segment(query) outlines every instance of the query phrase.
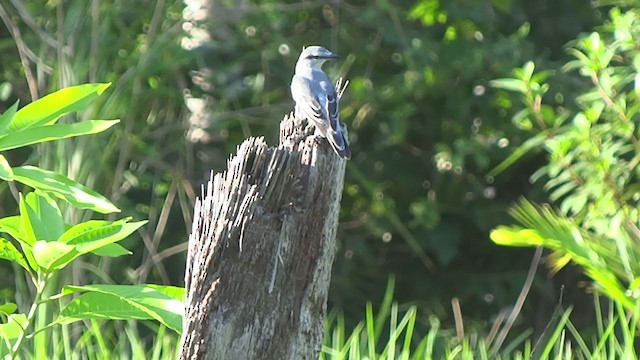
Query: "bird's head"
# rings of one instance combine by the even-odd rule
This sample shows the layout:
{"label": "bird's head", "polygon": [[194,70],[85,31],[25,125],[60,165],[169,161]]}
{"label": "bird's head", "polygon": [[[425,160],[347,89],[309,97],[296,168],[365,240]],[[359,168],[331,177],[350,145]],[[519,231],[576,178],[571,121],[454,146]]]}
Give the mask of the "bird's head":
{"label": "bird's head", "polygon": [[329,60],[338,58],[338,56],[325,48],[321,46],[311,46],[303,48],[303,49],[298,60],[298,64],[304,63],[308,64],[311,68],[320,68],[325,62]]}

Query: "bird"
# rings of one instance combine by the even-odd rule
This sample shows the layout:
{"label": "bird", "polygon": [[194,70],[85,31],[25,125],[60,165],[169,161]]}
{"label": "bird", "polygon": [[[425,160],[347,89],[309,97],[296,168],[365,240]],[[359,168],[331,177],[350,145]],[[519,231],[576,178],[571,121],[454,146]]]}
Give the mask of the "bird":
{"label": "bird", "polygon": [[345,128],[339,119],[339,97],[333,84],[327,74],[323,72],[322,66],[326,61],[338,58],[338,56],[322,46],[308,46],[303,49],[296,64],[295,73],[291,82],[291,91],[292,97],[295,102],[295,111],[296,117],[305,118],[315,126],[315,134],[326,138],[337,155],[344,159],[351,159],[351,153]]}

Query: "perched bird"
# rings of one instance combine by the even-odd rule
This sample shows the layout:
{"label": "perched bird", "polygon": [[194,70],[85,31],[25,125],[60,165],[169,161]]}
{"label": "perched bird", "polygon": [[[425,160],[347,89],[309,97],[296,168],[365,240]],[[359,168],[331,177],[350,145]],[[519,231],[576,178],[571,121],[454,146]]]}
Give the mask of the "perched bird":
{"label": "perched bird", "polygon": [[297,62],[294,75],[291,84],[291,91],[295,104],[295,110],[296,116],[305,118],[316,127],[316,133],[326,138],[333,149],[341,158],[350,159],[351,153],[345,131],[339,119],[339,97],[329,77],[322,71],[321,67],[327,61],[339,57],[322,46],[310,46],[303,49]]}

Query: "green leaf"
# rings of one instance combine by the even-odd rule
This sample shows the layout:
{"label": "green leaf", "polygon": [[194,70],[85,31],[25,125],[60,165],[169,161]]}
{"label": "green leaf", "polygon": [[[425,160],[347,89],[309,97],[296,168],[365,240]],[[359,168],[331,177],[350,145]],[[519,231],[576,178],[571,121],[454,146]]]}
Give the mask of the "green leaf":
{"label": "green leaf", "polygon": [[593,63],[590,58],[582,52],[576,49],[571,48],[566,51],[578,59],[577,60],[571,61],[562,66],[561,71],[566,72],[577,69],[585,69]]}
{"label": "green leaf", "polygon": [[79,255],[74,246],[55,241],[41,241],[36,242],[33,247],[33,254],[36,262],[41,269],[48,271],[60,269],[64,267]]}
{"label": "green leaf", "polygon": [[527,61],[529,62],[525,63],[522,69],[523,71],[523,76],[522,80],[526,83],[527,83],[531,80],[535,66],[533,62],[531,61]]}
{"label": "green leaf", "polygon": [[104,214],[121,211],[107,199],[103,196],[92,190],[60,174],[50,171],[31,166],[14,167],[14,179],[35,189],[50,193],[62,199],[79,208],[92,210]]}
{"label": "green leaf", "polygon": [[74,226],[68,230],[60,237],[59,241],[74,246],[79,253],[82,254],[95,251],[107,245],[121,240],[125,238],[142,226],[148,221],[141,221],[128,224],[129,218],[110,223],[106,221],[90,221]]}
{"label": "green leaf", "polygon": [[89,285],[87,286],[65,286],[61,295],[66,295],[77,292],[90,292],[99,294],[80,300],[85,294],[75,299],[61,311],[61,317],[56,321],[74,321],[78,319],[154,319],[181,334],[182,326],[182,318],[184,311],[184,305],[182,301],[185,289],[177,287],[154,285]]}
{"label": "green leaf", "polygon": [[13,171],[5,157],[1,154],[0,155],[0,179],[2,179],[8,181],[12,181],[13,179]]}
{"label": "green leaf", "polygon": [[603,42],[601,41],[600,34],[597,32],[592,32],[588,37],[584,38],[582,42],[585,48],[590,52],[592,52],[596,54],[601,53],[603,49]]}
{"label": "green leaf", "polygon": [[493,87],[516,92],[523,94],[527,94],[527,86],[525,82],[521,80],[517,79],[509,78],[502,78],[500,79],[496,79],[489,82],[489,85]]}
{"label": "green leaf", "polygon": [[540,146],[544,143],[548,136],[549,132],[547,131],[543,131],[535,136],[527,140],[514,151],[503,161],[500,164],[490,171],[488,175],[494,177],[503,171],[514,163],[523,156],[534,149]]}
{"label": "green leaf", "polygon": [[[20,222],[19,229],[19,233],[22,239],[27,245],[33,246],[37,240],[34,227],[31,222],[31,219],[29,215],[28,205],[26,202],[22,193],[20,193],[19,206],[20,211],[21,215],[19,218]],[[38,221],[35,218],[34,221]]]}
{"label": "green leaf", "polygon": [[524,229],[517,227],[512,227],[500,226],[490,232],[490,238],[495,244],[501,245],[519,247],[524,247],[541,246],[545,244],[544,240],[537,231],[530,229]]}
{"label": "green leaf", "polygon": [[20,216],[13,216],[0,219],[0,232],[6,233],[10,235],[15,239],[23,243],[29,244],[23,237],[20,231]]}
{"label": "green leaf", "polygon": [[59,238],[65,231],[65,225],[58,207],[54,200],[45,194],[32,193],[26,194],[24,206],[21,206],[21,215],[23,218],[28,217],[30,227],[29,231],[32,231],[35,240],[40,240],[53,241]]}
{"label": "green leaf", "polygon": [[31,271],[22,253],[9,241],[5,239],[0,237],[0,259],[8,260],[17,264],[29,271]]}
{"label": "green leaf", "polygon": [[533,124],[529,117],[531,113],[529,109],[528,108],[524,108],[517,113],[512,117],[512,123],[518,128],[524,130],[530,130],[533,128]]}
{"label": "green leaf", "polygon": [[603,288],[605,294],[613,300],[622,304],[628,311],[637,311],[637,307],[627,294],[626,295],[625,289],[615,275],[603,269],[598,269],[594,267],[587,267],[584,272],[595,281],[599,285]]}
{"label": "green leaf", "polygon": [[12,133],[32,127],[53,124],[62,116],[69,113],[86,109],[91,102],[105,91],[110,86],[110,82],[105,84],[87,84],[65,88],[48,95],[25,106],[16,113],[9,125],[8,130]]}
{"label": "green leaf", "polygon": [[152,284],[145,284],[145,286],[151,288],[168,296],[173,299],[178,300],[182,302],[184,300],[186,291],[184,287],[171,286]]}
{"label": "green leaf", "polygon": [[[93,230],[107,227],[114,224],[114,222],[103,220],[90,220],[73,226],[67,230],[59,237],[58,241],[65,243],[69,243],[71,240],[81,236],[85,233],[89,232]],[[122,221],[126,222],[131,218],[126,218],[118,221],[122,222]]]}
{"label": "green leaf", "polygon": [[128,250],[113,243],[125,238],[147,222],[147,221],[128,223],[129,218],[114,222],[93,220],[72,227],[59,237],[58,241],[52,241],[48,244],[44,241],[37,241],[33,248],[35,260],[38,266],[49,271],[60,269],[64,267],[76,258],[84,254],[91,252],[101,255],[110,256],[119,256],[131,253]]}
{"label": "green leaf", "polygon": [[51,141],[83,135],[95,134],[104,131],[120,121],[118,120],[92,120],[69,124],[57,124],[32,127],[0,137],[0,151],[13,149],[39,143]]}
{"label": "green leaf", "polygon": [[81,295],[72,300],[62,311],[55,323],[66,324],[76,321],[87,319],[120,320],[128,320],[132,319],[145,320],[154,319],[151,315],[119,296],[97,292],[90,292]]}
{"label": "green leaf", "polygon": [[116,243],[112,243],[92,251],[92,253],[98,256],[109,257],[117,257],[127,255],[131,255],[132,252],[120,245]]}
{"label": "green leaf", "polygon": [[0,219],[0,231],[8,234],[21,244],[22,250],[31,269],[39,268],[33,257],[32,250],[32,246],[35,241],[30,239],[28,235],[23,234],[21,230],[21,226],[22,220],[20,216],[13,216],[11,217],[7,217]]}
{"label": "green leaf", "polygon": [[1,115],[0,116],[0,135],[3,135],[7,129],[10,123],[15,115],[16,114],[19,103],[17,100],[14,104]]}
{"label": "green leaf", "polygon": [[9,302],[1,305],[0,306],[0,313],[7,315],[13,314],[17,309],[18,308],[16,304],[14,303]]}
{"label": "green leaf", "polygon": [[0,337],[7,340],[15,339],[23,333],[23,329],[27,322],[27,317],[23,314],[13,314],[7,316],[7,323],[0,324]]}

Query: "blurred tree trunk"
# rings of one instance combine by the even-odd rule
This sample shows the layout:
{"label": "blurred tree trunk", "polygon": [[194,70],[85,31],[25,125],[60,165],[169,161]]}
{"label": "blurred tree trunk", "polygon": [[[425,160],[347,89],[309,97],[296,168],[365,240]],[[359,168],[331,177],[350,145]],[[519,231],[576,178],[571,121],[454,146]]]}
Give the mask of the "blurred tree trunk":
{"label": "blurred tree trunk", "polygon": [[236,156],[229,160],[227,171],[217,175],[209,181],[203,200],[197,201],[189,247],[185,279],[187,295],[180,359],[317,359],[321,346],[326,303],[335,248],[335,238],[346,162],[335,155],[324,139],[315,142],[302,122],[286,116],[281,125],[279,148],[268,147],[262,138],[249,138],[239,148]]}

